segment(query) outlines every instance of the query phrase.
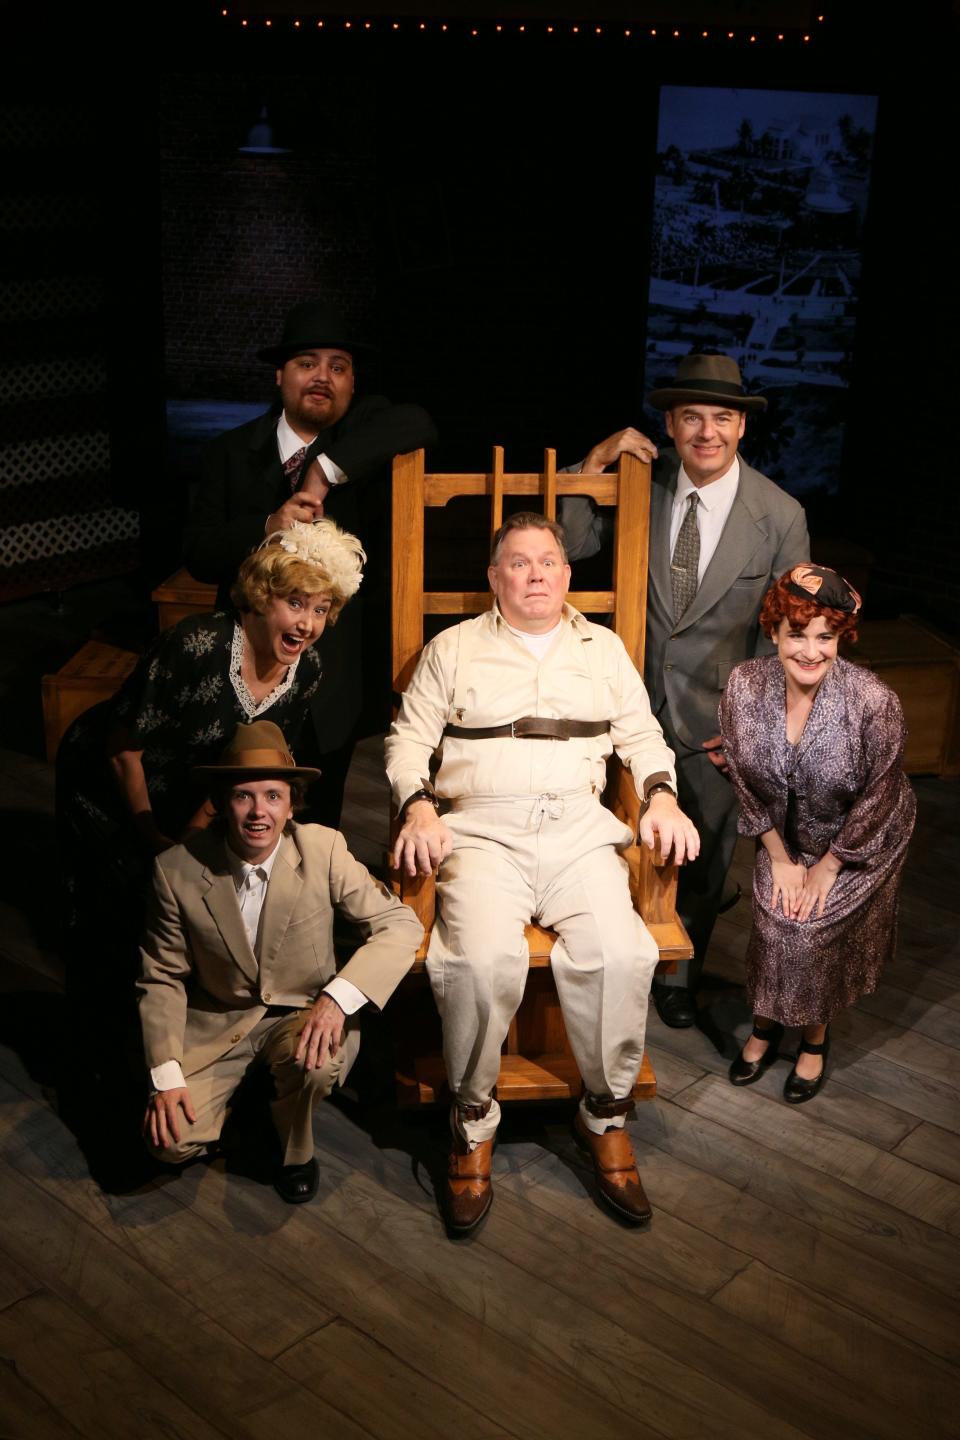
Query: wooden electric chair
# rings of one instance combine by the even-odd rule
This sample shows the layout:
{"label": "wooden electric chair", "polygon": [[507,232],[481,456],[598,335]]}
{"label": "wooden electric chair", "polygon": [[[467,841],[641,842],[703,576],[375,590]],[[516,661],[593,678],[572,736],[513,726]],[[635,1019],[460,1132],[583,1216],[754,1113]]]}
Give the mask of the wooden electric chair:
{"label": "wooden electric chair", "polygon": [[[650,468],[631,455],[622,455],[618,472],[599,475],[556,474],[555,451],[545,451],[543,473],[504,473],[502,447],[495,446],[489,474],[425,474],[423,450],[397,456],[393,465],[392,596],[393,688],[401,696],[424,647],[424,616],[450,616],[455,621],[487,611],[492,598],[488,591],[425,592],[425,511],[461,496],[489,496],[491,538],[502,523],[504,496],[526,496],[529,507],[555,520],[558,495],[589,494],[599,505],[615,507],[613,589],[569,593],[568,602],[587,615],[613,615],[613,625],[639,672],[643,672],[650,502]],[[526,930],[531,962],[524,998],[505,1041],[496,1093],[499,1103],[576,1098],[582,1093],[582,1081],[568,1043],[549,961],[556,933],[531,923]],[[431,1104],[445,1097],[446,1081],[442,1058],[440,1024],[424,964],[437,906],[434,875],[411,877],[394,871],[393,886],[420,918],[426,933],[412,970],[391,1000],[391,1028],[396,1038],[398,1101],[411,1105]],[[677,867],[635,843],[625,852],[634,904],[660,949],[658,972],[673,971],[677,961],[692,956],[693,948],[676,911]],[[604,801],[637,835],[640,805],[630,772],[612,757]],[[634,1098],[650,1099],[657,1093],[654,1071],[646,1054],[634,1090]]]}

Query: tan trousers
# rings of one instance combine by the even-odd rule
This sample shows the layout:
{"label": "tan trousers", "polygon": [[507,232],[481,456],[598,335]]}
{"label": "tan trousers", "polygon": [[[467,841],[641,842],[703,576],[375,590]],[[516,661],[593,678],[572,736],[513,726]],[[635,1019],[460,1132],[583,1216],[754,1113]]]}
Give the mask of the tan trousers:
{"label": "tan trousers", "polygon": [[[447,820],[455,837],[453,854],[443,863],[438,880],[439,917],[433,931],[426,967],[443,1024],[444,1056],[449,1084],[461,1106],[483,1105],[490,1097],[499,1072],[501,1047],[524,992],[529,959],[523,928],[532,919],[559,932],[550,960],[570,1043],[588,1093],[618,1099],[629,1097],[642,1060],[648,994],[659,951],[630,900],[626,863],[616,850],[630,841],[630,833],[588,789],[573,794],[459,802]],[[500,1116],[496,1100],[483,1120],[456,1120],[471,1143],[492,1138]]]}
{"label": "tan trousers", "polygon": [[180,1143],[163,1150],[149,1147],[157,1159],[175,1165],[194,1158],[219,1139],[229,1108],[230,1099],[251,1063],[268,1065],[277,1091],[271,1106],[272,1119],[280,1139],[284,1165],[306,1164],[314,1155],[312,1116],[314,1104],[329,1094],[345,1069],[349,1070],[359,1047],[359,1029],[347,1028],[337,1052],[323,1067],[306,1070],[294,1057],[309,1011],[305,1009],[287,1016],[264,1016],[243,1040],[204,1069],[187,1077],[187,1085],[197,1118],[192,1125],[180,1114]]}

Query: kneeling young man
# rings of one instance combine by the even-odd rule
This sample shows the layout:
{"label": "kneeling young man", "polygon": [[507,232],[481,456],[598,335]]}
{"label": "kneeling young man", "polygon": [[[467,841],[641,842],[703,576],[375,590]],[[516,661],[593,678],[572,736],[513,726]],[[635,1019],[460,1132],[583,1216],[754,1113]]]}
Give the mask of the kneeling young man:
{"label": "kneeling young man", "polygon": [[[559,933],[550,959],[568,1035],[586,1090],[574,1124],[577,1139],[592,1155],[601,1195],[622,1215],[639,1222],[650,1214],[624,1124],[643,1054],[647,999],[658,949],[631,904],[626,864],[618,851],[634,839],[627,828],[600,804],[608,757],[615,748],[648,804],[640,826],[641,839],[682,861],[697,855],[697,830],[677,806],[673,757],[651,712],[644,686],[618,637],[565,604],[570,577],[561,526],[525,511],[509,518],[495,537],[488,575],[495,602],[486,614],[444,631],[425,647],[386,744],[387,770],[403,822],[392,859],[411,875],[438,867],[439,910],[427,964],[443,1026],[445,1066],[454,1102],[446,1202],[447,1224],[459,1233],[474,1228],[489,1208],[491,1153],[500,1111],[492,1092],[498,1078],[501,1047],[523,994],[529,962],[523,928],[532,918]],[[429,782],[430,758],[444,741],[435,794]],[[452,802],[446,821],[437,814],[437,796]]]}
{"label": "kneeling young man", "polygon": [[[268,721],[239,726],[218,765],[196,771],[207,779],[218,818],[210,827],[157,857],[138,991],[146,1060],[153,1088],[144,1119],[144,1136],[155,1157],[172,1164],[190,1160],[218,1141],[232,1094],[252,1063],[266,1064],[276,1085],[272,1116],[280,1140],[281,1164],[274,1183],[281,1197],[292,1204],[312,1199],[318,1183],[312,1128],[312,1106],[344,1078],[359,1048],[356,1014],[366,1002],[382,1008],[411,964],[423,933],[417,917],[350,855],[341,833],[316,825],[297,826],[291,816],[315,770],[296,767],[280,729]],[[352,920],[367,938],[337,975],[332,931],[335,911]]]}

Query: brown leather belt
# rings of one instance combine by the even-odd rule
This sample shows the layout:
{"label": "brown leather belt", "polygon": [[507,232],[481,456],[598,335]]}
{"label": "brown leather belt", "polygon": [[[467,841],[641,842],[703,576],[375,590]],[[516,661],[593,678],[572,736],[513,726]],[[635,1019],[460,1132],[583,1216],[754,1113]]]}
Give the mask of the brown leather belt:
{"label": "brown leather belt", "polygon": [[487,738],[546,738],[562,740],[573,738],[590,738],[609,733],[610,720],[594,721],[569,720],[545,717],[525,716],[507,724],[493,727],[470,728],[447,724],[442,735],[460,739],[477,740]]}

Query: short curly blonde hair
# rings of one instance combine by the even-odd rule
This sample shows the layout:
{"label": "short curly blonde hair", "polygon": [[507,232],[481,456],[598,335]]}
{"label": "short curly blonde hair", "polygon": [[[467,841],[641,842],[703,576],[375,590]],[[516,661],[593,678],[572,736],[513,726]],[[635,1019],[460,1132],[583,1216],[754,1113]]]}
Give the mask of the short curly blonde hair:
{"label": "short curly blonde hair", "polygon": [[263,614],[272,599],[285,599],[296,593],[328,595],[332,601],[327,623],[333,625],[347,602],[356,592],[362,579],[361,567],[366,557],[358,539],[327,518],[309,525],[297,522],[287,530],[274,532],[242,563],[230,592],[231,599],[239,611]]}

